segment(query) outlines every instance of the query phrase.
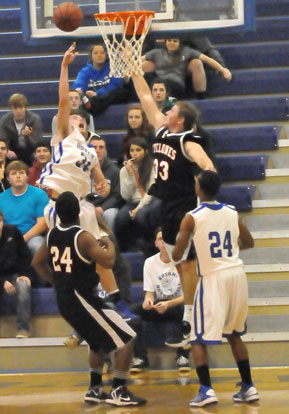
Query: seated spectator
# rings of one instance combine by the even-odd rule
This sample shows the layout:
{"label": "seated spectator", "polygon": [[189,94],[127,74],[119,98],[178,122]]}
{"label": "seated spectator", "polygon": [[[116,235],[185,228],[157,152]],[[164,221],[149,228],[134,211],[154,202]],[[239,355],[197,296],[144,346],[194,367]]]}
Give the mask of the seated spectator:
{"label": "seated spectator", "polygon": [[121,195],[126,202],[121,208],[116,216],[115,225],[115,232],[121,251],[125,251],[136,244],[136,239],[146,240],[148,245],[151,240],[153,231],[149,222],[149,216],[157,213],[159,209],[160,201],[147,194],[148,189],[154,181],[153,166],[153,161],[148,150],[148,145],[144,138],[137,138],[131,140],[129,144],[130,159],[124,162],[124,166],[120,169],[120,189]]}
{"label": "seated spectator", "polygon": [[[69,93],[69,98],[70,110],[78,110],[81,106],[82,103],[81,98],[79,91],[75,90],[70,90]],[[88,130],[92,132],[95,132],[94,122],[93,117],[91,114],[89,117]],[[52,120],[52,135],[53,137],[56,133],[57,117],[57,115],[55,115]]]}
{"label": "seated spectator", "polygon": [[0,193],[4,191],[10,186],[6,176],[5,169],[9,162],[9,159],[7,158],[8,152],[8,145],[6,140],[0,138]]}
{"label": "seated spectator", "polygon": [[150,151],[154,137],[154,133],[152,128],[149,124],[148,120],[140,104],[132,104],[129,108],[125,118],[125,124],[127,132],[122,141],[122,156],[118,159],[118,164],[122,165],[123,161],[130,159],[129,149],[129,145],[131,140],[136,137],[142,137],[146,140]]}
{"label": "seated spectator", "polygon": [[35,181],[39,180],[42,169],[44,168],[47,163],[51,161],[51,148],[49,143],[48,142],[43,140],[44,141],[39,141],[35,148],[34,153],[34,161],[32,167],[29,168],[29,171],[28,184],[38,187],[38,185]]}
{"label": "seated spectator", "polygon": [[29,337],[31,309],[31,282],[29,276],[29,268],[31,261],[31,255],[21,233],[16,226],[8,224],[4,224],[4,217],[2,211],[0,211],[0,287],[9,295],[16,295],[16,312],[17,318],[16,323],[17,331],[16,338],[25,338]]}
{"label": "seated spectator", "polygon": [[102,217],[103,219],[114,233],[114,225],[115,219],[119,209],[123,204],[123,200],[120,194],[119,172],[119,168],[107,157],[107,153],[105,140],[99,136],[95,135],[90,138],[90,143],[94,148],[97,154],[101,169],[106,180],[110,187],[110,193],[108,197],[104,198],[98,195],[92,187],[92,192],[87,196],[87,200],[92,202],[94,204],[96,213],[97,215]]}
{"label": "seated spectator", "polygon": [[4,215],[5,220],[5,224],[15,224],[22,234],[25,241],[33,257],[36,252],[44,240],[43,234],[47,229],[43,214],[45,206],[50,202],[47,194],[41,189],[28,184],[28,176],[29,170],[27,165],[21,161],[13,161],[6,167],[6,175],[11,187],[0,194],[0,208]]}
{"label": "seated spectator", "polygon": [[3,116],[0,121],[0,136],[7,140],[10,154],[29,165],[31,165],[33,160],[33,150],[38,141],[42,139],[42,121],[38,115],[27,109],[27,100],[25,96],[21,94],[15,93],[9,98],[8,103],[10,110],[11,111]]}
{"label": "seated spectator", "polygon": [[[182,37],[182,44],[191,48],[199,50],[200,52],[217,61],[221,66],[226,67],[225,61],[224,60],[220,53],[211,42],[209,38],[207,37],[190,33],[187,37]],[[180,9],[177,0],[173,0],[173,19],[169,21],[185,21],[190,20],[186,14],[180,14]],[[166,0],[160,0],[160,8],[161,12],[166,11]],[[157,39],[156,44],[161,44],[166,40],[162,39]]]}
{"label": "seated spectator", "polygon": [[186,83],[187,72],[191,74],[193,88],[196,94],[197,98],[201,99],[206,96],[207,82],[204,64],[207,64],[217,71],[221,73],[226,80],[230,81],[232,77],[231,72],[227,69],[221,66],[218,62],[197,50],[182,45],[179,39],[176,38],[172,39],[166,39],[164,48],[157,48],[150,51],[143,56],[143,70],[146,72],[154,72],[166,81],[172,95],[179,99],[187,98]]}
{"label": "seated spectator", "polygon": [[87,110],[96,115],[102,112],[111,104],[125,102],[128,96],[128,89],[125,87],[123,79],[110,76],[110,65],[105,46],[104,44],[95,44],[90,48],[89,55],[89,61],[86,66],[80,70],[73,85],[73,89],[84,95],[83,101]]}
{"label": "seated spectator", "polygon": [[152,82],[151,86],[151,90],[152,96],[160,111],[164,114],[168,111],[175,105],[176,101],[177,100],[173,97],[169,96],[165,81],[159,78],[157,78]]}
{"label": "seated spectator", "polygon": [[[159,229],[156,234],[155,243],[160,252],[151,257],[147,258],[144,264],[143,281],[143,288],[146,293],[142,305],[134,305],[131,309],[135,313],[140,315],[142,321],[174,321],[181,322],[184,310],[183,299],[183,295],[180,278],[177,270],[175,266],[170,260],[165,248],[162,237],[162,233]],[[133,364],[131,368],[131,373],[139,373],[149,366],[147,352],[143,330],[140,328],[135,342]],[[177,348],[176,360],[179,371],[184,372],[190,371],[189,358],[190,349]]]}

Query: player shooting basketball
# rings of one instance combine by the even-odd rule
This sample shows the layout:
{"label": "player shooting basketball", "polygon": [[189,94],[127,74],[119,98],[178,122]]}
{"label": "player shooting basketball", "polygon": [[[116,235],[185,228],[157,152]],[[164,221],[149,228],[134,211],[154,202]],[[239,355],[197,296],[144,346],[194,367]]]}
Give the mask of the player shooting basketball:
{"label": "player shooting basketball", "polygon": [[[59,89],[59,105],[58,109],[56,135],[51,139],[52,155],[52,160],[43,170],[39,181],[41,186],[52,190],[52,198],[46,207],[44,213],[45,220],[49,228],[53,228],[59,221],[55,209],[55,202],[59,195],[65,191],[72,191],[80,201],[80,224],[82,228],[93,234],[97,240],[106,235],[100,233],[93,205],[85,200],[85,196],[90,192],[91,175],[96,185],[96,190],[101,197],[106,197],[109,193],[110,189],[104,177],[94,149],[88,145],[83,135],[87,127],[87,114],[82,110],[70,111],[69,98],[68,68],[78,54],[75,50],[75,43],[73,43],[65,53],[63,59],[61,66]],[[109,294],[114,295],[111,299],[117,301],[119,298],[118,288],[111,270],[103,268],[97,264],[97,271],[100,277],[102,286]]]}

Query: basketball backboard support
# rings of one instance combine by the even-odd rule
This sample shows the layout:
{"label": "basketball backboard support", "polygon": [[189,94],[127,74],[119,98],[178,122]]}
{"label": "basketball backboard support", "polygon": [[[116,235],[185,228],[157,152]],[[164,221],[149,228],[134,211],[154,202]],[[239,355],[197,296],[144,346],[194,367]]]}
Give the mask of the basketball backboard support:
{"label": "basketball backboard support", "polygon": [[54,26],[53,19],[53,11],[63,0],[22,0],[22,24],[25,41],[33,40],[58,39],[63,37],[74,39],[92,37],[100,37],[101,35],[94,19],[94,14],[111,12],[137,10],[151,10],[156,12],[153,20],[150,35],[155,36],[161,35],[167,37],[181,35],[185,32],[216,30],[246,31],[254,29],[255,6],[253,0],[123,0],[119,1],[113,0],[78,0],[77,4],[81,7],[84,17],[81,27],[71,33],[63,32]]}

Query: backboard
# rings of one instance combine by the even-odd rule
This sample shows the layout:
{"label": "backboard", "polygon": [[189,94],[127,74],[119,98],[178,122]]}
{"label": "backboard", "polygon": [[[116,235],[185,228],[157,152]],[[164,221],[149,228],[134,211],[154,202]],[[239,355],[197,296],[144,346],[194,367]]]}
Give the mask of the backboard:
{"label": "backboard", "polygon": [[82,8],[84,19],[80,28],[70,33],[63,32],[54,26],[53,19],[53,11],[55,7],[63,1],[59,0],[22,0],[22,12],[24,33],[26,40],[33,39],[40,39],[58,37],[71,37],[75,38],[84,37],[96,37],[101,35],[94,19],[94,14],[110,12],[138,10],[150,10],[155,11],[155,17],[152,22],[151,35],[157,35],[170,36],[190,31],[233,28],[238,28],[238,31],[249,30],[254,26],[254,0],[78,0],[76,3]]}

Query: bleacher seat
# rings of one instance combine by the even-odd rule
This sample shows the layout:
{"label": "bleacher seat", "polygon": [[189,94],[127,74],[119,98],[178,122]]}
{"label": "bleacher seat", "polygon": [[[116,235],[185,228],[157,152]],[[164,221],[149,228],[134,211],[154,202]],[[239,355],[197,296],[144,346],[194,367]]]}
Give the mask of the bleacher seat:
{"label": "bleacher seat", "polygon": [[254,185],[223,185],[220,190],[218,194],[217,200],[226,204],[234,205],[238,211],[252,211],[252,202],[253,198],[256,188]]}
{"label": "bleacher seat", "polygon": [[278,147],[278,140],[280,136],[281,127],[276,125],[271,126],[259,126],[224,128],[208,128],[213,138],[216,152],[236,152],[260,150],[276,150]]}
{"label": "bleacher seat", "polygon": [[287,14],[288,16],[289,12],[289,5],[288,0],[256,0],[256,12],[258,16],[278,15],[279,16]]}
{"label": "bleacher seat", "polygon": [[285,16],[272,16],[264,18],[256,18],[256,31],[241,33],[232,33],[230,36],[214,31],[214,33],[208,33],[208,36],[212,36],[214,40],[214,44],[218,49],[218,43],[224,44],[239,43],[265,41],[273,41],[271,40],[279,41],[288,40],[289,36],[289,17],[285,15]]}
{"label": "bleacher seat", "polygon": [[216,74],[210,77],[208,89],[209,96],[221,96],[244,95],[249,95],[265,93],[282,93],[284,90],[284,84],[289,84],[289,69],[285,68],[280,68],[258,69],[237,70],[232,72],[233,76],[231,83],[225,83],[223,78]]}
{"label": "bleacher seat", "polygon": [[230,156],[216,157],[216,163],[217,169],[224,183],[225,182],[229,181],[250,180],[256,180],[265,179],[265,170],[267,167],[269,156],[263,155],[236,155],[234,156]]}
{"label": "bleacher seat", "polygon": [[128,253],[123,253],[123,255],[129,262],[131,266],[133,280],[142,280],[143,278],[143,267],[145,259],[143,252],[126,252]]}
{"label": "bleacher seat", "polygon": [[238,45],[237,49],[235,45],[222,45],[218,46],[218,49],[224,58],[226,63],[230,69],[239,68],[237,69],[246,68],[251,68],[264,67],[268,66],[268,62],[270,62],[270,66],[288,66],[289,42],[274,42],[266,43],[266,47],[261,43],[252,44],[248,43]]}
{"label": "bleacher seat", "polygon": [[[1,31],[20,31],[21,29],[21,9],[19,8],[9,8],[1,10],[0,17],[0,25]],[[2,7],[2,2],[1,5]]]}

